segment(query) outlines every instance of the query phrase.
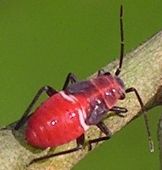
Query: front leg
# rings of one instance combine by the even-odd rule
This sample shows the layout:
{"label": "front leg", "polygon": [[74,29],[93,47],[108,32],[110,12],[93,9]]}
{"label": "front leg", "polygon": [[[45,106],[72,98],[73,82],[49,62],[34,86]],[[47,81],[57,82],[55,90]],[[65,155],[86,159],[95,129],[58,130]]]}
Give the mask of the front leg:
{"label": "front leg", "polygon": [[134,93],[141,107],[141,111],[143,112],[144,119],[147,132],[149,145],[150,152],[153,152],[154,150],[154,146],[153,141],[151,137],[151,134],[149,126],[148,119],[144,106],[143,102],[138,92],[134,87],[131,87],[125,90],[126,93]]}
{"label": "front leg", "polygon": [[127,108],[116,106],[113,107],[109,110],[115,112],[115,114],[119,115],[119,116],[123,117],[127,114],[124,114],[129,110],[125,109]]}

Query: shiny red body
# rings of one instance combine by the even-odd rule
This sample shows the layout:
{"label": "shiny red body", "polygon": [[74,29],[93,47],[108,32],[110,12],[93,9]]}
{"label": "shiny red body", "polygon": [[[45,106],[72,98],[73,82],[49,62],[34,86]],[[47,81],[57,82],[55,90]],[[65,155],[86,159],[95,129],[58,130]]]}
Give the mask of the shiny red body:
{"label": "shiny red body", "polygon": [[[108,112],[112,107],[116,105],[117,101],[121,98],[125,91],[124,86],[122,82],[118,77],[110,75],[100,75],[93,79],[86,81],[82,81],[71,85],[64,91],[59,92],[50,97],[39,106],[34,112],[27,122],[26,135],[27,142],[32,145],[39,148],[55,147],[69,142],[77,138],[83,134],[88,128],[91,124],[86,124],[86,119],[91,116],[91,115],[98,106],[97,104],[99,103],[99,106],[105,107]],[[104,115],[96,115],[100,118],[97,119],[102,119]]]}

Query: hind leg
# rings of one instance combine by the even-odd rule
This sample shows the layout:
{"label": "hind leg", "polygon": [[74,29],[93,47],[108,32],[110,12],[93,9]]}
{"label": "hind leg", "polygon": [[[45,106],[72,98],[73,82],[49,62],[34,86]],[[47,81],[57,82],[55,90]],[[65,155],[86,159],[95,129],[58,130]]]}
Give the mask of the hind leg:
{"label": "hind leg", "polygon": [[71,149],[70,149],[56,153],[53,153],[42,157],[38,158],[32,160],[29,165],[31,165],[33,163],[39,162],[39,161],[47,159],[53,157],[67,154],[75,152],[82,149],[84,145],[85,141],[85,137],[83,133],[81,136],[76,139],[76,142],[77,146]]}
{"label": "hind leg", "polygon": [[14,130],[17,130],[25,124],[25,123],[31,115],[32,114],[30,114],[33,107],[36,103],[41,95],[45,92],[48,96],[52,96],[53,94],[57,93],[57,91],[51,87],[49,86],[45,86],[41,88],[40,88],[34,97],[32,101],[29,105],[25,111],[23,115],[20,119],[16,124],[14,128]]}

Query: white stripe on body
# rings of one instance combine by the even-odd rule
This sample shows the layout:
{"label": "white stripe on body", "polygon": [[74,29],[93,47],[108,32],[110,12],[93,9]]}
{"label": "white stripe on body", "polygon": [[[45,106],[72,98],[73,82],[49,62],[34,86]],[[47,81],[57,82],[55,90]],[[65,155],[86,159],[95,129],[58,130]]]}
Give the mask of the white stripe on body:
{"label": "white stripe on body", "polygon": [[77,103],[78,102],[80,106],[80,108],[78,108],[78,111],[80,124],[84,130],[85,132],[89,127],[85,122],[85,121],[87,117],[86,113],[85,112],[84,107],[83,109],[80,103],[76,97],[72,95],[68,95],[64,93],[66,92],[63,91],[61,91],[59,92],[64,99],[68,101],[73,103]]}
{"label": "white stripe on body", "polygon": [[77,99],[73,96],[72,98],[72,95],[68,95],[64,93],[66,92],[63,91],[61,91],[59,92],[64,99],[73,103],[76,103],[77,101]]}
{"label": "white stripe on body", "polygon": [[84,112],[83,110],[79,109],[78,110],[80,123],[84,130],[85,131],[90,127],[85,123]]}

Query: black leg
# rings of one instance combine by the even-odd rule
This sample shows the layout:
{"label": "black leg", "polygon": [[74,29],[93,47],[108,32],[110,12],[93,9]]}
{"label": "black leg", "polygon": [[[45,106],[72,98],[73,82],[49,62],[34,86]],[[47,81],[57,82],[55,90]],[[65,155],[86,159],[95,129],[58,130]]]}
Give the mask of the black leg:
{"label": "black leg", "polygon": [[110,72],[106,72],[102,69],[100,69],[99,71],[98,69],[98,73],[97,76],[106,75],[110,75]]}
{"label": "black leg", "polygon": [[62,90],[64,90],[68,87],[70,83],[72,84],[77,82],[77,78],[76,77],[73,73],[69,73],[67,76],[64,84]]}
{"label": "black leg", "polygon": [[45,86],[41,88],[40,88],[33,99],[29,106],[28,106],[20,120],[17,122],[15,127],[13,128],[16,130],[17,130],[22,126],[23,126],[26,121],[29,117],[30,116],[29,114],[31,111],[34,105],[42,94],[44,92],[46,92],[48,96],[52,96],[53,94],[57,93],[57,91],[51,87],[49,86]]}
{"label": "black leg", "polygon": [[29,165],[31,165],[33,163],[43,160],[53,157],[62,155],[71,153],[79,150],[82,149],[85,142],[85,137],[83,133],[79,138],[76,139],[77,146],[71,149],[63,151],[57,153],[51,154],[38,158],[35,159],[31,161]]}
{"label": "black leg", "polygon": [[[125,117],[125,114],[128,110],[125,108],[124,107],[115,106],[109,110],[112,111],[116,113],[118,115],[123,117],[124,115]],[[124,114],[123,115],[123,113],[124,113]]]}
{"label": "black leg", "polygon": [[133,87],[126,89],[125,92],[128,93],[132,92],[135,93],[136,96],[140,104],[142,112],[144,112],[144,105],[140,96],[137,91],[134,87]]}
{"label": "black leg", "polygon": [[154,150],[154,145],[151,137],[151,133],[150,130],[147,116],[145,110],[144,105],[140,96],[137,90],[133,87],[126,89],[125,92],[128,93],[132,92],[135,93],[136,96],[141,107],[141,109],[143,113],[144,118],[147,132],[148,136],[149,146],[150,151],[153,152]]}
{"label": "black leg", "polygon": [[110,131],[105,124],[101,121],[102,122],[99,122],[96,126],[107,136],[101,137],[94,139],[88,141],[89,149],[90,151],[92,149],[92,145],[93,143],[97,143],[101,141],[107,140],[111,138],[111,132]]}

